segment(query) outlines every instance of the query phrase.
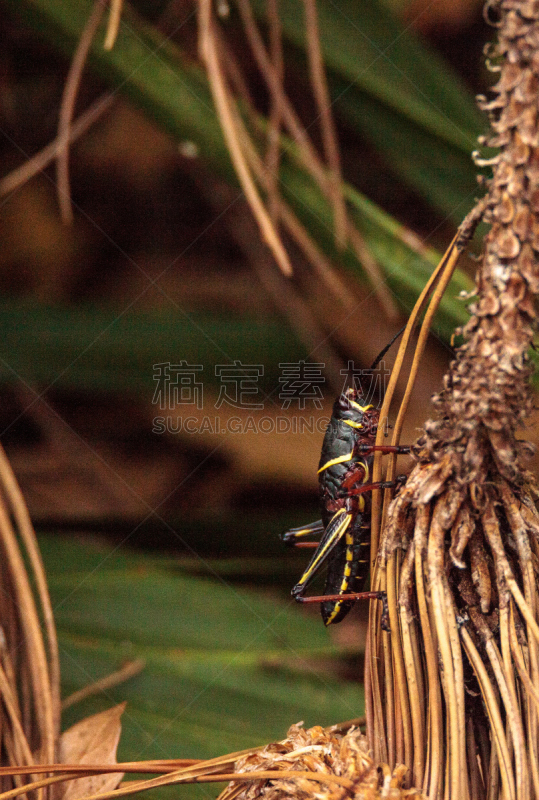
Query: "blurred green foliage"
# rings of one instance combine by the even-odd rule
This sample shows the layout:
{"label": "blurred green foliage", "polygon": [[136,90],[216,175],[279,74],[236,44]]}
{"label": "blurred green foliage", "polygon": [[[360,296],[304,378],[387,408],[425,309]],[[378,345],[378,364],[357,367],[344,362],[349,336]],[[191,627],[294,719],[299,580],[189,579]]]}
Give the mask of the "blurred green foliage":
{"label": "blurred green foliage", "polygon": [[[119,757],[128,759],[212,756],[284,737],[290,723],[329,724],[362,714],[364,698],[360,684],[337,682],[315,665],[339,657],[318,619],[305,616],[294,606],[228,584],[223,577],[194,577],[194,563],[174,571],[151,559],[50,537],[41,541],[60,638],[64,696],[115,670],[124,658],[143,657],[148,665],[140,676],[65,713],[65,724],[127,698]],[[477,183],[470,154],[484,126],[469,91],[444,62],[375,0],[318,0],[321,41],[335,113],[355,134],[367,138],[397,178],[439,215],[457,225],[472,206]],[[279,322],[219,314],[205,316],[165,311],[118,310],[105,306],[61,307],[4,298],[0,304],[0,377],[4,382],[21,378],[32,386],[148,393],[153,386],[151,367],[175,354],[191,363],[215,364],[231,358],[266,366],[263,387],[278,385],[278,362],[296,362],[306,354],[288,327]],[[118,40],[111,51],[103,50],[103,24],[92,46],[89,65],[111,91],[125,95],[178,142],[195,142],[201,164],[228,183],[238,187],[202,68],[158,29],[155,20],[160,6],[146,2],[124,9]],[[440,257],[432,248],[410,248],[404,227],[348,182],[343,188],[350,215],[364,236],[404,314],[410,309]],[[296,146],[283,135],[279,189],[320,249],[343,269],[348,281],[365,280],[362,266],[351,249],[336,252],[329,202],[302,167]],[[51,47],[70,58],[93,6],[92,0],[2,0],[3,8],[34,30]],[[471,288],[471,280],[457,271],[435,320],[436,332],[447,341],[467,315],[458,293]],[[280,3],[287,54],[306,72],[302,3],[298,0]],[[265,27],[266,2],[251,0],[254,13]],[[215,788],[182,788],[190,796],[215,795]],[[254,525],[245,517],[238,526],[255,541]],[[223,31],[240,25],[233,5]],[[237,569],[231,561],[226,568],[231,576]],[[274,557],[274,542],[265,554]],[[259,131],[268,125],[261,116]]]}
{"label": "blurred green foliage", "polygon": [[[483,124],[470,93],[447,65],[375,0],[359,5],[351,0],[318,0],[321,40],[335,113],[372,142],[398,176],[442,214],[457,223],[472,206],[477,183],[470,155]],[[203,164],[230,183],[237,183],[203,71],[153,25],[126,5],[118,38],[112,51],[103,50],[103,23],[91,49],[90,64],[112,90],[126,95],[179,141],[194,141]],[[20,344],[11,337],[9,345],[14,364],[34,363],[35,371],[61,383],[66,379],[97,385],[104,381],[115,387],[125,381],[126,387],[149,378],[145,354],[152,350],[151,363],[158,361],[159,337],[156,332],[173,339],[182,335],[182,322],[167,314],[151,320],[141,313],[116,322],[99,309],[86,309],[73,327],[69,312],[33,307],[25,310],[26,331],[31,340],[41,331],[55,331],[42,359],[36,359],[23,330],[19,330]],[[426,248],[420,255],[403,242],[403,229],[395,220],[354,188],[346,184],[344,191],[354,220],[378,262],[404,313],[410,309],[439,256]],[[284,135],[280,174],[281,191],[318,245],[353,276],[363,279],[363,269],[351,249],[338,254],[329,222],[332,216],[328,202],[300,164],[296,148]],[[4,5],[61,52],[70,55],[90,13],[92,0],[4,0]],[[298,357],[304,348],[292,344],[290,335],[283,331],[279,342],[270,326],[261,336],[246,337],[242,320],[231,322],[218,316],[212,321],[204,320],[216,342],[227,344],[231,336],[242,342],[234,354],[248,350],[254,362],[267,361],[264,340],[269,340],[275,361]],[[458,272],[437,316],[437,333],[448,341],[453,329],[467,319],[464,304],[456,298],[460,291],[472,288],[469,280]],[[304,67],[306,62],[302,8],[299,0],[281,4],[284,41]],[[78,372],[76,367],[65,372],[64,354],[70,360],[70,336],[75,353],[80,340],[96,351],[95,361],[107,360],[112,369]],[[185,339],[205,354],[207,344],[191,332]],[[255,0],[253,10],[264,25],[265,3]],[[239,24],[234,8],[223,26],[224,30]],[[115,369],[119,356],[129,351],[126,368]],[[136,363],[145,365],[137,379],[131,367]],[[102,325],[107,333],[102,337],[93,335]],[[0,313],[15,314],[17,309],[5,307]]]}
{"label": "blurred green foliage", "polygon": [[[303,719],[306,725],[327,725],[363,714],[363,690],[359,683],[344,683],[329,677],[326,666],[339,656],[318,619],[303,615],[292,601],[281,601],[230,585],[222,578],[193,578],[174,565],[106,546],[97,547],[58,537],[40,538],[59,635],[63,697],[117,670],[125,659],[142,658],[147,664],[140,676],[69,708],[64,715],[64,728],[87,715],[127,699],[118,757],[123,760],[210,757],[284,738],[289,725]],[[181,796],[200,796],[200,787],[182,787]],[[217,787],[209,786],[204,790],[213,796]]]}

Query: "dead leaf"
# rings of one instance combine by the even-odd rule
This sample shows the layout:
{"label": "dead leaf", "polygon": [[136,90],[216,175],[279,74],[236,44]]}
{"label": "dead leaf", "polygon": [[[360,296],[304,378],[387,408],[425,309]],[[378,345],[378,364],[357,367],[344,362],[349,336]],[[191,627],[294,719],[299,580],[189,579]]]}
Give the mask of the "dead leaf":
{"label": "dead leaf", "polygon": [[[125,708],[125,702],[114,707],[81,720],[63,733],[60,739],[60,762],[72,764],[116,764],[116,752],[121,732],[120,718]],[[87,795],[114,790],[122,779],[125,773],[109,773],[105,774],[85,777],[66,783],[61,794],[61,800],[73,800]]]}

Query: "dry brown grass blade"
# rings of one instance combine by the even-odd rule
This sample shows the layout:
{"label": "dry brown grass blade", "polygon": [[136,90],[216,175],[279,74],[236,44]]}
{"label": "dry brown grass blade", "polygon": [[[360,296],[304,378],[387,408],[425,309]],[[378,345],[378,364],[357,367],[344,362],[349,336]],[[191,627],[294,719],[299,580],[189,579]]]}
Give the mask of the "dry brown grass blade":
{"label": "dry brown grass blade", "polygon": [[342,189],[340,157],[335,126],[331,109],[332,105],[326,78],[320,43],[317,9],[315,0],[304,0],[307,50],[312,86],[320,118],[320,124],[324,151],[328,167],[328,187],[333,208],[335,235],[336,244],[340,250],[345,248],[347,234],[347,214]]}
{"label": "dry brown grass blade", "polygon": [[[2,591],[0,595],[0,622],[2,633],[0,648],[0,696],[2,700],[2,717],[0,727],[1,746],[5,760],[13,765],[23,765],[32,780],[35,763],[55,761],[59,730],[59,671],[56,632],[42,562],[25,504],[4,452],[0,446],[0,546],[2,553],[0,564]],[[21,774],[1,778],[2,788],[15,786],[18,795],[27,791]],[[36,796],[39,800],[44,796],[42,785],[36,787]]]}
{"label": "dry brown grass blade", "polygon": [[[415,304],[407,323],[399,346],[380,412],[380,419],[376,441],[376,445],[382,444],[388,421],[390,408],[412,334],[418,318],[440,279],[446,269],[452,274],[460,251],[457,246],[458,233],[453,239],[442,259],[434,271]],[[372,508],[371,539],[371,573],[373,575],[379,548],[379,536],[381,520],[382,496],[380,490],[373,491]],[[376,453],[374,458],[373,475],[373,483],[381,480],[381,471],[382,457],[381,453]],[[402,418],[398,431],[399,436],[402,425]],[[398,442],[398,437],[394,437],[394,442]],[[410,394],[412,386],[409,380]],[[417,374],[417,366],[414,373]]]}
{"label": "dry brown grass blade", "polygon": [[[389,417],[389,411],[413,330],[429,298],[431,299],[422,324],[415,350],[404,395],[400,405],[392,436],[392,444],[398,444],[405,417],[432,322],[442,298],[455,270],[460,256],[472,237],[476,227],[484,212],[484,204],[480,202],[464,220],[436,268],[418,298],[410,315],[401,340],[380,413],[380,421],[376,441],[377,445],[382,444]],[[371,569],[374,569],[378,549],[381,520],[381,493],[377,490],[373,495],[372,529],[371,536]],[[381,477],[382,453],[377,453],[374,460],[373,481],[378,481]],[[390,456],[388,473],[389,479],[394,476],[395,456]]]}
{"label": "dry brown grass blade", "polygon": [[[406,678],[405,663],[401,637],[391,637],[392,654],[393,658],[392,669],[387,673],[393,676],[398,700],[399,724],[395,726],[402,739],[402,746],[396,748],[396,763],[411,763],[412,759],[413,738],[412,733],[412,723],[410,709],[410,700]],[[400,623],[397,598],[398,594],[400,553],[395,553],[389,561],[386,570],[387,580],[386,587],[391,631],[400,630]],[[392,715],[393,709],[388,702],[388,715]],[[391,760],[389,766],[393,766]]]}
{"label": "dry brown grass blade", "polygon": [[424,792],[430,786],[429,799],[437,797],[443,768],[442,721],[443,717],[437,654],[437,644],[435,628],[431,626],[425,588],[424,567],[427,560],[427,534],[430,527],[430,512],[429,508],[424,508],[418,516],[415,529],[415,577],[420,620],[423,637],[426,666],[425,682],[428,687],[428,708],[427,735],[428,747],[426,755],[427,765],[423,787]]}
{"label": "dry brown grass blade", "polygon": [[[372,605],[369,610],[369,626],[367,636],[365,680],[367,731],[368,738],[372,748],[375,762],[394,764],[396,760],[394,718],[393,714],[389,714],[389,729],[386,728],[384,708],[394,709],[393,692],[393,683],[391,665],[391,643],[388,637],[384,637],[382,641],[375,634],[375,628],[380,625],[380,614],[379,603]],[[385,591],[385,576],[378,575],[373,577],[372,589],[379,591]],[[383,688],[387,697],[384,703]],[[386,682],[386,672],[390,677]]]}
{"label": "dry brown grass blade", "polygon": [[[273,200],[279,202],[278,217],[284,224],[294,240],[325,283],[345,307],[352,308],[355,303],[347,285],[343,282],[329,260],[319,248],[288,205],[279,194],[273,194]],[[235,112],[236,124],[249,165],[261,186],[266,190],[271,201],[272,183],[275,177],[259,155],[251,139],[239,114]],[[223,65],[232,83],[248,109],[252,123],[256,124],[256,113],[246,85],[233,53],[219,32],[219,44]],[[282,98],[279,94],[275,101],[281,109]]]}
{"label": "dry brown grass blade", "polygon": [[56,156],[57,162],[57,195],[62,221],[66,224],[71,224],[73,220],[69,174],[69,145],[71,136],[70,132],[74,111],[76,99],[83,71],[91,45],[97,31],[105,6],[105,0],[95,0],[92,11],[81,35],[74,54],[64,86],[59,114],[58,133],[57,137],[58,145]]}
{"label": "dry brown grass blade", "polygon": [[[280,97],[271,94],[267,140],[266,165],[268,180],[267,190],[268,200],[269,215],[277,227],[281,203],[278,183],[280,155],[280,140],[282,116]],[[268,0],[267,8],[269,27],[270,50],[272,65],[277,81],[282,84],[284,77],[284,65],[282,41],[282,27],[279,12],[279,5],[278,0]]]}
{"label": "dry brown grass blade", "polygon": [[510,642],[511,652],[514,657],[519,676],[526,691],[535,704],[536,708],[539,709],[539,688],[534,685],[530,677],[522,652],[522,646],[518,640],[514,619],[514,608],[511,604],[510,638]]}
{"label": "dry brown grass blade", "polygon": [[[392,659],[385,661],[383,681],[386,687],[396,684],[399,694],[399,703],[395,710],[387,702],[386,728],[391,759],[390,733],[397,724],[393,716],[399,713],[404,737],[403,761],[411,766],[416,764],[416,774],[421,773],[424,756],[419,757],[417,737],[422,738],[421,712],[415,697],[413,715],[410,704],[410,692],[414,690],[417,677],[415,670],[406,672],[401,626],[397,610],[398,591],[395,555],[390,556],[383,571],[376,568],[379,549],[379,533],[383,520],[381,491],[373,492],[371,546],[371,571],[375,590],[387,590],[391,629]],[[418,299],[406,326],[383,402],[376,444],[382,444],[387,424],[389,409],[415,324],[429,298],[430,302],[421,327],[405,392],[398,415],[391,444],[398,444],[403,422],[432,321],[462,251],[471,237],[483,210],[474,210],[461,225],[451,244]],[[465,724],[462,694],[453,691],[453,711],[450,716],[454,754],[452,764],[453,781],[460,782],[462,760],[465,756],[464,739],[459,734]],[[371,605],[369,624],[370,646],[375,653],[380,647],[379,637],[383,642],[383,647],[387,650],[386,635],[380,634],[379,611]],[[460,675],[462,666],[455,641],[458,637],[454,628],[447,631],[445,655],[452,667],[456,665]],[[379,661],[369,655],[369,668],[366,674],[365,687],[368,698],[373,691],[373,679]],[[379,722],[375,725],[376,716],[372,714],[373,727],[370,731],[370,742],[379,743],[383,735]],[[373,481],[381,480],[381,453],[375,453]],[[390,479],[394,476],[396,459],[393,455],[390,460],[386,477]],[[391,490],[385,490],[385,510],[391,497]],[[445,592],[439,599],[440,608],[445,608]],[[434,769],[434,780],[438,780],[439,762]],[[435,742],[434,752],[437,757],[439,742]],[[412,679],[412,685],[407,685],[406,674]],[[426,657],[432,667],[432,658],[430,654]],[[412,736],[415,721],[416,741]],[[440,706],[436,705],[437,717]],[[409,660],[413,657],[409,650]],[[450,680],[449,688],[454,687]],[[376,703],[374,698],[368,702]]]}
{"label": "dry brown grass blade", "polygon": [[215,34],[211,0],[199,0],[199,49],[201,58],[205,64],[214,101],[228,149],[242,188],[260,228],[261,234],[274,256],[279,267],[285,275],[290,276],[293,272],[288,255],[262,201],[252,176],[239,140],[238,133],[232,108],[234,101],[226,85],[224,74],[219,58],[219,49]]}
{"label": "dry brown grass blade", "polygon": [[[14,191],[48,166],[56,157],[61,141],[57,138],[48,145],[0,180],[0,197]],[[71,144],[83,135],[110,108],[114,101],[114,95],[106,94],[99,98],[84,112],[78,117],[69,129],[69,143]]]}
{"label": "dry brown grass blade", "polygon": [[280,215],[288,231],[307,259],[312,265],[333,293],[341,302],[344,307],[350,310],[356,307],[356,301],[345,281],[339,275],[329,260],[316,244],[305,227],[300,221],[286,202],[281,200]]}
{"label": "dry brown grass blade", "polygon": [[[378,433],[376,443],[380,445],[388,418],[389,410],[412,330],[427,301],[431,298],[421,326],[405,390],[393,429],[392,444],[399,444],[405,417],[433,320],[443,296],[455,271],[459,258],[472,237],[476,227],[483,214],[484,206],[480,203],[465,219],[459,228],[449,247],[416,302],[410,316],[401,342],[380,415],[382,431]],[[388,479],[394,476],[396,456],[389,455]],[[382,454],[378,454],[378,462],[375,457],[373,480],[379,479],[376,469]]]}
{"label": "dry brown grass blade", "polygon": [[109,16],[104,43],[104,49],[108,51],[112,49],[116,40],[119,30],[121,19],[121,15],[123,3],[123,0],[110,0],[110,7]]}
{"label": "dry brown grass blade", "polygon": [[251,92],[241,68],[235,55],[220,27],[216,26],[214,31],[219,50],[220,60],[230,81],[231,86],[237,97],[242,103],[248,115],[250,122],[253,122],[257,114],[254,101]]}
{"label": "dry brown grass blade", "polygon": [[62,710],[66,709],[90,696],[100,693],[122,683],[140,673],[145,668],[145,662],[141,659],[135,659],[126,663],[123,667],[99,680],[70,695],[62,701],[61,706]]}
{"label": "dry brown grass blade", "polygon": [[369,740],[372,744],[374,757],[376,761],[387,763],[391,758],[394,763],[394,753],[388,754],[387,741],[392,739],[385,733],[382,697],[378,669],[371,674],[371,665],[373,661],[370,652],[373,636],[369,630],[366,644],[365,655],[365,687],[370,687],[370,691],[365,693],[365,703],[367,732],[371,732]]}
{"label": "dry brown grass blade", "polygon": [[12,685],[5,672],[4,669],[0,668],[0,696],[5,707],[6,715],[3,721],[7,728],[11,727],[9,747],[6,745],[11,752],[13,762],[22,761],[24,764],[31,765],[34,761],[30,746],[22,726],[20,719],[20,710],[18,706],[17,698],[12,689]]}
{"label": "dry brown grass blade", "polygon": [[233,800],[237,797],[243,792],[245,788],[243,784],[233,784],[231,783],[223,790],[219,796],[219,800]]}
{"label": "dry brown grass blade", "polygon": [[[26,792],[59,783],[80,779],[82,775],[89,776],[121,771],[130,772],[167,772],[158,778],[133,782],[129,786],[109,792],[100,792],[90,796],[102,798],[124,796],[174,782],[196,782],[203,778],[211,779],[212,774],[224,768],[230,770],[237,759],[255,752],[261,748],[255,748],[204,761],[188,760],[187,766],[178,769],[174,767],[183,761],[154,762],[129,762],[125,764],[84,765],[52,764],[48,772],[61,773],[29,783],[24,786],[0,794],[0,800],[9,800]],[[26,774],[29,770],[13,768],[8,768],[0,773],[9,775]],[[215,780],[229,780],[226,776]],[[232,774],[225,771],[225,775]]]}
{"label": "dry brown grass blade", "polygon": [[495,693],[490,680],[487,670],[479,653],[468,631],[464,627],[461,632],[464,647],[476,676],[484,698],[491,725],[491,732],[496,749],[506,800],[516,800],[515,782],[507,740]]}
{"label": "dry brown grass blade", "polygon": [[[275,71],[257,26],[248,0],[238,0],[238,6],[250,47],[260,72],[266,83],[272,100],[279,107],[283,123],[297,146],[297,157],[330,201],[335,202],[335,179],[332,171],[328,172],[318,155],[312,142],[284,91],[282,84]],[[375,260],[366,246],[360,233],[348,219],[343,201],[337,216],[339,220],[342,213],[342,223],[338,220],[338,225],[346,226],[345,239],[349,238],[353,248],[370,278],[377,296],[389,318],[394,319],[398,314],[393,298],[386,285],[382,274]],[[339,196],[341,192],[339,179]]]}
{"label": "dry brown grass blade", "polygon": [[[0,622],[2,633],[0,647],[0,691],[2,714],[0,727],[1,747],[6,761],[13,765],[22,765],[32,781],[34,766],[40,762],[53,762],[56,756],[60,719],[59,690],[59,663],[56,633],[44,570],[31,522],[21,493],[4,452],[0,446],[0,546],[3,556],[0,560],[0,580],[3,588],[0,594]],[[13,774],[9,777],[1,777],[2,788],[15,787],[19,794],[27,793],[22,774]],[[35,796],[38,800],[44,796],[43,789],[38,785]]]}
{"label": "dry brown grass blade", "polygon": [[38,792],[58,784],[66,783],[75,778],[79,779],[82,773],[68,773],[66,774],[58,775],[38,780],[34,780],[19,787],[0,793],[0,800],[11,800],[16,797],[25,796],[31,791]]}
{"label": "dry brown grass blade", "polygon": [[424,707],[422,707],[423,689],[423,682],[421,674],[421,660],[414,634],[415,624],[410,587],[412,583],[412,574],[415,562],[415,547],[412,543],[408,551],[401,570],[398,595],[399,618],[402,635],[402,645],[404,666],[408,691],[408,698],[411,720],[411,739],[413,743],[413,768],[411,776],[411,782],[413,786],[422,786],[423,781],[426,744],[424,733]]}
{"label": "dry brown grass blade", "polygon": [[[219,783],[229,781],[234,781],[240,783],[248,783],[269,780],[290,780],[295,781],[303,779],[318,783],[338,786],[349,792],[354,788],[354,782],[344,777],[316,772],[285,770],[277,770],[255,771],[246,773],[236,772],[227,772],[214,774],[201,772],[197,775],[193,772],[187,774],[183,769],[154,779],[131,782],[125,787],[106,792],[102,792],[81,796],[79,800],[107,800],[120,797],[126,797],[160,787],[183,784],[202,783]],[[72,773],[65,775],[60,775],[27,784],[26,787],[14,789],[0,794],[0,800],[10,800],[23,794],[27,791],[42,788],[74,779],[81,780],[81,774]]]}
{"label": "dry brown grass blade", "polygon": [[327,173],[306,131],[284,91],[283,87],[274,70],[256,23],[248,0],[238,0],[238,7],[252,53],[274,101],[278,102],[284,124],[288,130],[292,138],[299,147],[298,153],[306,169],[313,177],[321,189],[326,193],[328,177]]}
{"label": "dry brown grass blade", "polygon": [[366,717],[362,716],[345,721],[329,726],[327,726],[325,730],[330,733],[344,733],[353,727],[360,728],[366,726]]}
{"label": "dry brown grass blade", "polygon": [[3,448],[0,445],[0,484],[4,489],[5,496],[25,547],[35,583],[47,641],[50,676],[50,690],[54,730],[58,732],[60,723],[60,700],[59,696],[60,672],[56,631],[51,603],[43,564],[28,511],[18,484]]}
{"label": "dry brown grass blade", "polygon": [[127,773],[163,773],[168,771],[172,772],[200,763],[203,759],[172,759],[170,760],[154,760],[134,762],[119,762],[112,764],[60,764],[56,763],[25,766],[0,767],[0,776],[9,776],[35,774],[54,774],[107,773],[120,771]]}
{"label": "dry brown grass blade", "polygon": [[449,733],[448,739],[449,757],[449,785],[455,797],[465,796],[462,780],[464,775],[459,738],[459,725],[461,721],[457,696],[458,688],[454,668],[448,617],[446,609],[446,593],[443,554],[443,543],[445,532],[441,519],[446,508],[441,499],[434,510],[427,547],[427,555],[428,583],[430,590],[441,664],[442,681],[445,695]]}
{"label": "dry brown grass blade", "polygon": [[[393,666],[393,649],[390,637],[384,637],[381,644],[383,655],[383,668],[379,677],[379,687],[385,691],[385,716],[384,723],[387,733],[387,762],[391,768],[403,760],[403,736],[401,720],[399,693],[395,678]],[[387,589],[385,582],[381,587],[382,591]],[[381,750],[381,754],[385,751]]]}
{"label": "dry brown grass blade", "polygon": [[467,765],[470,776],[470,800],[484,800],[483,783],[477,756],[477,745],[475,739],[475,734],[472,720],[468,717],[466,735],[467,749]]}
{"label": "dry brown grass blade", "polygon": [[511,692],[506,670],[490,629],[485,629],[485,624],[482,620],[476,627],[484,631],[484,644],[491,668],[496,680],[499,692],[505,711],[507,736],[510,736],[514,750],[515,768],[515,783],[519,788],[519,796],[525,800],[530,797],[529,777],[525,752],[525,737],[516,697]]}
{"label": "dry brown grass blade", "polygon": [[[348,309],[353,307],[354,301],[349,289],[341,279],[329,261],[315,243],[289,206],[284,200],[280,197],[279,217],[296,243],[330,289]],[[251,139],[239,114],[233,109],[237,129],[248,164],[259,182],[264,189],[269,190],[269,179],[266,168]]]}
{"label": "dry brown grass blade", "polygon": [[[515,623],[514,607],[511,603],[510,614],[510,632],[509,632],[511,652],[515,660],[518,674],[521,681],[526,698],[526,728],[528,741],[532,741],[537,734],[537,722],[539,706],[539,691],[529,675],[529,657],[527,664],[522,651],[522,646],[518,639]],[[530,756],[531,775],[535,794],[539,797],[539,766],[533,748],[529,748]]]}
{"label": "dry brown grass blade", "polygon": [[[176,782],[198,782],[196,783],[209,782],[236,781],[249,783],[250,781],[288,779],[295,780],[302,779],[311,780],[323,784],[334,784],[343,788],[349,791],[353,790],[354,785],[353,781],[342,776],[326,774],[322,774],[318,772],[287,770],[267,770],[263,771],[255,771],[248,773],[240,773],[234,772],[203,776],[185,779],[179,777]],[[93,798],[87,800],[97,800]]]}
{"label": "dry brown grass blade", "polygon": [[532,641],[539,642],[539,625],[535,618],[533,609],[522,594],[509,563],[500,531],[498,520],[491,506],[483,516],[483,528],[488,542],[496,558],[496,564],[500,568],[501,574],[521,613],[528,627],[528,635]]}
{"label": "dry brown grass blade", "polygon": [[42,635],[41,624],[23,559],[20,552],[16,536],[4,507],[0,504],[0,537],[10,575],[11,585],[20,615],[20,623],[24,638],[24,651],[26,655],[22,662],[23,668],[27,673],[35,710],[34,722],[39,732],[38,760],[53,761],[55,752],[58,726],[58,719],[51,689],[49,666]]}

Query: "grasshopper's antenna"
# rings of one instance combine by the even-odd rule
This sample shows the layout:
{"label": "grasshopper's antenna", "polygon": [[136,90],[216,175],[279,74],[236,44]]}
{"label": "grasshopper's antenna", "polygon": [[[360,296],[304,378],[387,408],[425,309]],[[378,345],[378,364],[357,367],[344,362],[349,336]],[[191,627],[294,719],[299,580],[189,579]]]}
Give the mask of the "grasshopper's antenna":
{"label": "grasshopper's antenna", "polygon": [[405,329],[406,325],[401,328],[401,329],[382,350],[378,355],[371,366],[369,370],[374,370],[378,365],[384,356],[397,339],[401,336]]}

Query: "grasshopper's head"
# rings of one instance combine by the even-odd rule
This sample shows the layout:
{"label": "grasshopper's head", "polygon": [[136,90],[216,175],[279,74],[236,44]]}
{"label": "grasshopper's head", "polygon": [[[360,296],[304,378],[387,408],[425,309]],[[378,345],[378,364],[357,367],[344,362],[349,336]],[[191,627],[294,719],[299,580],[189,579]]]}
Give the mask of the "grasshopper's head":
{"label": "grasshopper's head", "polygon": [[333,414],[336,419],[356,423],[362,423],[366,414],[375,407],[371,404],[366,402],[360,391],[355,388],[348,388],[338,397],[334,405]]}
{"label": "grasshopper's head", "polygon": [[361,389],[352,388],[348,388],[338,397],[334,404],[332,421],[337,424],[339,428],[344,425],[352,429],[361,437],[375,434],[378,421],[379,413],[377,409],[362,396]]}

